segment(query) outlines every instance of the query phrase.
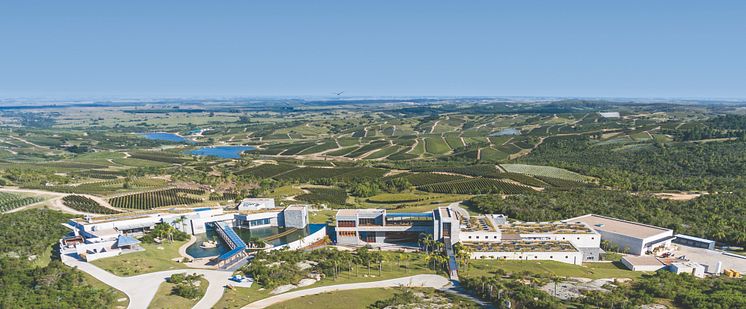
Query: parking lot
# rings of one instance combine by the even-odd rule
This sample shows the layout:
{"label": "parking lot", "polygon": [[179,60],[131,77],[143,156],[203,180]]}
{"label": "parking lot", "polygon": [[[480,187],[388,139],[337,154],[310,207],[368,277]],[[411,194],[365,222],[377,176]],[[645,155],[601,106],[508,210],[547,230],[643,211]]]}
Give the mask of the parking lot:
{"label": "parking lot", "polygon": [[733,269],[742,273],[746,273],[746,258],[742,258],[725,255],[720,251],[716,251],[699,248],[685,246],[676,244],[677,249],[673,251],[675,258],[682,257],[700,264],[710,266],[709,271],[713,271],[719,261],[722,262],[722,270],[729,269]]}

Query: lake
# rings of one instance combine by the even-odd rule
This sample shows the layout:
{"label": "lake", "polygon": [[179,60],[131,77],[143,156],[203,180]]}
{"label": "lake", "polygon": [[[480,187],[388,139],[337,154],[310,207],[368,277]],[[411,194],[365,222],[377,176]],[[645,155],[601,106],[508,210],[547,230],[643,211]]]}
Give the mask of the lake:
{"label": "lake", "polygon": [[148,139],[154,140],[158,140],[174,142],[191,142],[191,141],[183,137],[173,133],[159,132],[153,132],[149,133],[142,133],[143,136]]}
{"label": "lake", "polygon": [[189,153],[193,155],[206,156],[210,156],[222,158],[239,159],[242,152],[249,150],[254,150],[257,148],[253,146],[212,146],[208,147],[204,147],[190,151]]}

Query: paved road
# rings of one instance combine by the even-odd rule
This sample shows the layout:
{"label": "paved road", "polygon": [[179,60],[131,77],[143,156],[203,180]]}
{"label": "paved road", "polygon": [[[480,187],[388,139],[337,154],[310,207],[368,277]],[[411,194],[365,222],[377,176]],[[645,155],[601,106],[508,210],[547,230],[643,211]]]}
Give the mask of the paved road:
{"label": "paved road", "polygon": [[230,283],[236,286],[235,282],[230,282],[229,279],[231,272],[201,269],[186,269],[165,271],[145,274],[129,277],[120,277],[112,274],[90,263],[80,261],[71,256],[63,255],[61,260],[68,266],[75,267],[91,275],[101,281],[125,293],[128,297],[130,301],[128,308],[133,309],[147,308],[154,297],[160,284],[173,274],[180,273],[193,273],[202,274],[209,283],[205,296],[198,302],[194,308],[211,308],[217,303],[224,293],[224,287]]}
{"label": "paved road", "polygon": [[265,308],[271,305],[299,297],[335,291],[372,288],[379,288],[405,286],[416,287],[428,287],[438,289],[448,285],[449,281],[445,277],[429,274],[422,274],[413,276],[394,279],[370,282],[346,284],[327,286],[296,291],[292,291],[267,298],[254,302],[242,308],[245,309]]}

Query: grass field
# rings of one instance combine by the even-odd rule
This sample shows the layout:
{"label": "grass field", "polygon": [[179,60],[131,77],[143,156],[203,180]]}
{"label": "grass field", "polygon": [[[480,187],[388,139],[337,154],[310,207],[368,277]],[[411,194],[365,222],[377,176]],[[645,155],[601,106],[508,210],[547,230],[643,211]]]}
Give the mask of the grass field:
{"label": "grass field", "polygon": [[386,289],[382,288],[375,288],[373,289],[364,289],[341,291],[306,296],[290,300],[268,307],[268,309],[337,309],[360,308],[367,308],[375,302],[392,297],[398,290],[391,288]]}
{"label": "grass field", "polygon": [[333,222],[334,220],[337,210],[321,210],[317,211],[310,211],[309,214],[309,222],[312,223],[327,223],[331,218]]}
{"label": "grass field", "polygon": [[[144,243],[140,245],[146,250],[93,261],[91,263],[118,276],[131,276],[146,273],[168,270],[188,268],[183,264],[171,260],[180,256],[178,250],[180,246],[186,243],[186,241],[174,241],[173,243],[165,242],[162,244],[150,244]],[[164,249],[158,249],[159,247]]]}
{"label": "grass field", "polygon": [[[371,276],[366,276],[368,270],[362,267],[358,267],[359,273],[349,272],[343,272],[335,281],[332,277],[327,277],[312,285],[294,290],[293,291],[323,286],[352,283],[375,281],[391,279],[421,274],[433,274],[434,272],[425,265],[424,259],[414,256],[410,256],[413,260],[398,266],[393,255],[399,253],[387,252],[383,252],[389,262],[385,263],[380,277],[377,270],[371,268]],[[270,296],[271,289],[262,289],[256,284],[249,288],[226,289],[225,293],[219,302],[212,308],[240,308],[250,303]],[[346,308],[359,308],[351,306]]]}
{"label": "grass field", "polygon": [[594,279],[607,278],[637,278],[644,272],[638,272],[627,270],[624,266],[617,262],[613,263],[607,262],[586,263],[581,266],[553,261],[509,261],[487,260],[472,260],[467,270],[462,269],[459,273],[460,276],[491,276],[495,270],[502,269],[508,272],[516,272],[527,271],[542,274],[553,275],[563,277],[578,277]]}
{"label": "grass field", "polygon": [[[198,302],[200,298],[194,299],[189,299],[176,295],[172,295],[171,292],[175,285],[168,282],[163,282],[159,287],[155,296],[148,307],[152,309],[188,308],[192,308]],[[199,281],[200,295],[204,295],[209,283],[206,279],[202,278]]]}

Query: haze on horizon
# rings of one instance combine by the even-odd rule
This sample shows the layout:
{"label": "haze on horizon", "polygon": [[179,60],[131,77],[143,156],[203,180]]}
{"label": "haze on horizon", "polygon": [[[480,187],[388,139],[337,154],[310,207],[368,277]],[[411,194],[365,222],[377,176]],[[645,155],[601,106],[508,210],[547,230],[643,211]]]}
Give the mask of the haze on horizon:
{"label": "haze on horizon", "polygon": [[551,2],[529,1],[512,2],[482,1],[439,3],[421,1],[393,2],[295,1],[272,3],[241,1],[206,2],[202,1],[131,1],[118,3],[91,1],[59,2],[0,2],[0,97],[183,96],[329,96],[344,89],[346,96],[506,96],[746,98],[746,57],[745,24],[746,4],[742,1],[699,2],[695,1],[627,1],[618,3],[574,1]]}

